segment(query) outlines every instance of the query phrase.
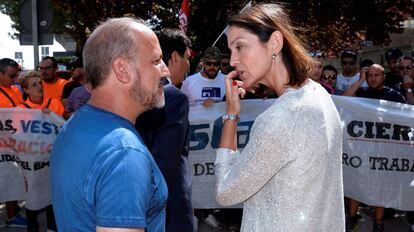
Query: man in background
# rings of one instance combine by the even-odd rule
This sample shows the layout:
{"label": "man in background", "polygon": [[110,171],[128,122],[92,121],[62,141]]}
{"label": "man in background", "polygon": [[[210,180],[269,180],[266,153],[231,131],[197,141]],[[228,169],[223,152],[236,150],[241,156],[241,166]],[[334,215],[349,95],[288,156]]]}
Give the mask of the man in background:
{"label": "man in background", "polygon": [[53,57],[47,56],[40,61],[39,68],[38,68],[41,74],[44,92],[44,98],[48,99],[49,98],[55,98],[61,100],[62,100],[62,97],[63,89],[65,85],[68,81],[57,76],[56,72],[58,71],[57,61]]}
{"label": "man in background", "polygon": [[166,232],[194,232],[193,215],[193,211],[191,199],[192,187],[191,172],[188,167],[189,139],[189,102],[187,96],[176,87],[181,85],[190,67],[189,61],[190,57],[190,41],[180,30],[165,29],[156,33],[158,37],[163,54],[163,59],[167,66],[170,72],[170,76],[164,86],[165,106],[160,109],[156,109],[146,112],[137,119],[136,126],[162,173],[166,181],[169,193],[166,210]]}
{"label": "man in background", "polygon": [[[335,93],[336,95],[340,95],[351,85],[359,80],[359,76],[357,64],[357,56],[355,52],[351,50],[344,50],[341,55],[341,59],[342,73],[337,76],[336,86],[335,89]],[[366,87],[368,86],[365,80],[361,85],[362,87]]]}
{"label": "man in background", "polygon": [[199,72],[188,77],[184,82],[181,89],[187,96],[189,98],[190,106],[201,105],[205,107],[210,107],[216,102],[222,101],[225,95],[225,82],[224,80],[225,76],[219,72],[220,68],[221,60],[221,54],[220,50],[216,47],[210,47],[206,49],[203,58],[203,69]]}
{"label": "man in background", "polygon": [[[18,73],[18,63],[12,59],[6,58],[0,59],[0,108],[8,108],[15,107],[23,102],[22,95],[18,87],[14,85],[16,77]],[[15,200],[6,202],[6,212],[7,210],[6,219],[6,227],[16,227],[25,228],[27,224],[26,220],[18,214],[19,207],[16,200],[21,200],[17,195]],[[14,180],[5,176],[0,180],[3,182],[13,181]]]}

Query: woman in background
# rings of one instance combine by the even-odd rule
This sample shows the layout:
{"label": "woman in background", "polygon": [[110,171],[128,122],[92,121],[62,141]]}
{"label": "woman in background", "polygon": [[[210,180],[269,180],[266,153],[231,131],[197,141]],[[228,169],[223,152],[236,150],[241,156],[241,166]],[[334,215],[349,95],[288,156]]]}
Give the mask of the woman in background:
{"label": "woman in background", "polygon": [[35,109],[41,109],[45,112],[53,112],[63,117],[64,108],[62,104],[58,99],[50,98],[48,99],[44,98],[44,93],[40,73],[36,71],[31,71],[24,76],[19,82],[24,91],[27,96],[27,100],[20,104],[18,107],[22,108]]}

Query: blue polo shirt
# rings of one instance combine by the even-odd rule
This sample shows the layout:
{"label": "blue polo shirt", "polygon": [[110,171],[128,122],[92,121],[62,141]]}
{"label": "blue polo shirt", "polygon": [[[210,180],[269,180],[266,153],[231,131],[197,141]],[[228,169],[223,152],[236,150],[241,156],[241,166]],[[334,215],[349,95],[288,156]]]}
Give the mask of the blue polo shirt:
{"label": "blue polo shirt", "polygon": [[164,180],[154,160],[142,141],[133,124],[126,119],[112,113],[87,104],[78,111],[62,128],[54,144],[50,164],[50,169],[52,201],[57,224],[59,231],[96,231],[96,226],[103,227],[128,228],[144,228],[149,232],[165,231],[165,208],[168,191]]}

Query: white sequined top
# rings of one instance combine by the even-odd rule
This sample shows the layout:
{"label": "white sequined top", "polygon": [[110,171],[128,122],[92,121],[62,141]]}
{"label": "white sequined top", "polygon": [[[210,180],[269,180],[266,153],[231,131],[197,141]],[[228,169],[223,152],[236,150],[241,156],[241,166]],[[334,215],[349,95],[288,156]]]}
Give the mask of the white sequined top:
{"label": "white sequined top", "polygon": [[223,205],[233,205],[244,201],[244,210],[241,231],[246,232],[296,232],[300,231],[315,232],[338,232],[345,231],[345,223],[341,155],[342,157],[342,131],[339,115],[330,96],[321,85],[310,80],[299,90],[289,89],[270,106],[267,110],[257,117],[252,128],[249,142],[241,153],[221,148],[217,150],[217,156],[215,164],[215,173],[217,177],[216,192],[216,200]]}

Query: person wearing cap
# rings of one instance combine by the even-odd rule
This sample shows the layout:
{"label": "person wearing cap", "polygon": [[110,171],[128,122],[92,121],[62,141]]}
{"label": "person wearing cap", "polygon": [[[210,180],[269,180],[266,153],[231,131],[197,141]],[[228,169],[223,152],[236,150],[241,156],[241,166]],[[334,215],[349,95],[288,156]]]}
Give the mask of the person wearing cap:
{"label": "person wearing cap", "polygon": [[228,53],[222,53],[220,69],[221,73],[224,73],[222,74],[226,75],[233,70],[233,69],[230,64],[230,54]]}
{"label": "person wearing cap", "polygon": [[81,86],[86,83],[86,78],[84,77],[83,62],[81,57],[75,57],[70,60],[68,67],[70,69],[71,81],[67,83],[64,87],[62,95],[62,102],[69,97],[72,91],[76,88]]}
{"label": "person wearing cap", "polygon": [[389,71],[385,75],[385,80],[384,85],[389,87],[403,94],[401,90],[402,77],[398,68],[398,60],[403,54],[401,50],[397,48],[390,48],[385,54],[385,60],[386,60]]}
{"label": "person wearing cap", "polygon": [[[360,79],[359,76],[357,65],[357,56],[355,52],[351,50],[346,50],[342,52],[341,59],[342,73],[337,76],[337,78],[335,90],[335,94],[337,95],[341,95],[347,88]],[[365,80],[362,84],[362,87],[368,87],[368,86]]]}
{"label": "person wearing cap", "polygon": [[70,70],[71,77],[71,81],[66,84],[63,90],[62,97],[62,102],[65,108],[63,116],[66,120],[67,119],[90,99],[91,95],[85,86],[86,82],[86,78],[84,74],[83,63],[82,57],[76,57],[76,56],[69,61],[68,67]]}
{"label": "person wearing cap", "polygon": [[199,72],[188,77],[184,82],[181,89],[189,98],[190,106],[201,105],[208,107],[212,106],[215,102],[222,101],[225,94],[225,82],[224,80],[225,76],[219,72],[220,68],[221,60],[221,54],[220,50],[216,47],[209,47],[205,52],[203,58],[203,69]]}

